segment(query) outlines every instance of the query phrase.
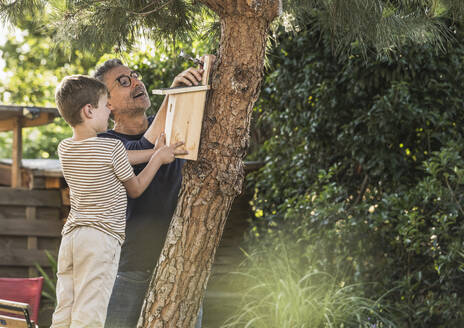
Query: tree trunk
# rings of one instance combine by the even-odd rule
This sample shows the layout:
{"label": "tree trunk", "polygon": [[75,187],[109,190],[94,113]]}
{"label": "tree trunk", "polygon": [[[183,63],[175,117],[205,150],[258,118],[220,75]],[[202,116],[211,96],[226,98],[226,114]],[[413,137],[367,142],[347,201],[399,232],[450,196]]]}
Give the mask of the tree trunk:
{"label": "tree trunk", "polygon": [[220,16],[222,32],[219,53],[211,81],[212,87],[206,106],[198,161],[186,163],[183,172],[183,182],[178,202],[159,261],[150,285],[142,311],[139,327],[176,327],[185,328],[194,326],[210,274],[216,249],[219,244],[230,208],[235,197],[241,192],[244,175],[242,160],[248,146],[250,122],[253,106],[258,96],[263,73],[263,66],[268,29],[271,21],[278,15],[281,3],[277,0],[254,1],[250,0],[224,1],[202,1]]}

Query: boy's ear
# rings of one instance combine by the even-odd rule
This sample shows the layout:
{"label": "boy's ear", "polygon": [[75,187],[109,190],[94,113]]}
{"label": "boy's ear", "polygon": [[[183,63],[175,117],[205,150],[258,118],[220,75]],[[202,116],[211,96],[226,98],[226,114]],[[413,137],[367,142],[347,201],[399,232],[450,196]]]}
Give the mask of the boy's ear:
{"label": "boy's ear", "polygon": [[93,110],[93,106],[89,104],[86,104],[81,110],[81,112],[83,116],[83,118],[90,119],[92,118]]}

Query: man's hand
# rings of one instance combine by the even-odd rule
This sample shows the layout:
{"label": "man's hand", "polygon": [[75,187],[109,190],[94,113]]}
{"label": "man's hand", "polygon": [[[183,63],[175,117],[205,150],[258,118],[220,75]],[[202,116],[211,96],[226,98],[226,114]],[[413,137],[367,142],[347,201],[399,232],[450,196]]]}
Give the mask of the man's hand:
{"label": "man's hand", "polygon": [[171,86],[171,88],[182,86],[191,86],[195,85],[196,86],[200,84],[202,79],[203,69],[198,69],[191,67],[190,68],[182,72],[176,76]]}
{"label": "man's hand", "polygon": [[[191,86],[195,85],[196,86],[201,84],[202,79],[202,75],[204,71],[202,68],[198,69],[193,67],[190,67],[190,68],[182,72],[176,76],[171,86],[171,88],[175,87],[184,86]],[[208,55],[212,57],[211,65],[213,64],[216,58],[216,56],[212,55]],[[204,62],[204,56],[200,57],[200,61]]]}

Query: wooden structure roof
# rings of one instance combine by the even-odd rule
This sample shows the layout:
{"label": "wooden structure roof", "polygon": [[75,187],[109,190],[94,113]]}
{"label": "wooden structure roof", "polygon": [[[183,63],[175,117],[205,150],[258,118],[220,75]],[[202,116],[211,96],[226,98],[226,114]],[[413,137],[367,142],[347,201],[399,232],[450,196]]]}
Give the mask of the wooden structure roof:
{"label": "wooden structure roof", "polygon": [[43,125],[51,123],[55,118],[59,116],[58,109],[46,107],[23,106],[9,105],[0,105],[0,132],[5,131],[13,131],[12,163],[11,176],[11,185],[13,188],[17,188],[21,186],[21,175],[20,170],[22,155],[22,128],[27,127],[31,127]]}

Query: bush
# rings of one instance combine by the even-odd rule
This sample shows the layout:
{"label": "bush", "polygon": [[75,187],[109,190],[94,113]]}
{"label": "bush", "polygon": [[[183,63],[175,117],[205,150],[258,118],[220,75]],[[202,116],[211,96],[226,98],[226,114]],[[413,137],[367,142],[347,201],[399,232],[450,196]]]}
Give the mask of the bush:
{"label": "bush", "polygon": [[256,215],[254,237],[285,235],[297,241],[303,252],[312,252],[316,249],[324,253],[313,264],[306,257],[301,260],[325,272],[346,272],[348,284],[376,283],[365,290],[365,297],[376,299],[391,289],[384,301],[401,322],[400,326],[417,327],[457,327],[463,319],[463,236],[462,183],[464,131],[460,128],[463,124],[464,76],[464,52],[462,31],[457,27],[456,41],[446,54],[438,53],[428,45],[405,47],[399,57],[363,59],[355,54],[343,62],[331,54],[329,41],[314,28],[293,35],[283,34],[281,42],[270,55],[271,60],[259,103],[256,107],[257,121],[263,130],[272,132],[260,150],[249,158],[265,159],[266,165],[248,181],[256,189],[252,204]]}

